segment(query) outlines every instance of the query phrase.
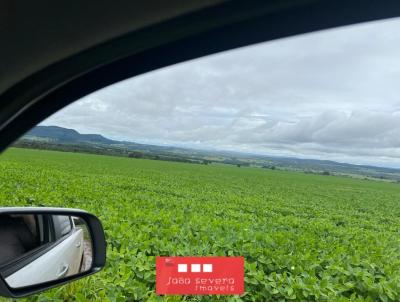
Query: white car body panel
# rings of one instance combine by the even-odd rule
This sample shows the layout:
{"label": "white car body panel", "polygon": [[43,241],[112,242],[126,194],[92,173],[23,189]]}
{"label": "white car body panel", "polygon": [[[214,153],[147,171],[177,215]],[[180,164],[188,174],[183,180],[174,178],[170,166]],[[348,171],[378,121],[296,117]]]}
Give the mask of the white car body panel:
{"label": "white car body panel", "polygon": [[6,281],[10,287],[17,288],[45,282],[63,278],[67,276],[78,274],[80,270],[80,266],[83,253],[83,230],[79,228],[75,228],[69,236],[50,250],[22,268],[6,278]]}

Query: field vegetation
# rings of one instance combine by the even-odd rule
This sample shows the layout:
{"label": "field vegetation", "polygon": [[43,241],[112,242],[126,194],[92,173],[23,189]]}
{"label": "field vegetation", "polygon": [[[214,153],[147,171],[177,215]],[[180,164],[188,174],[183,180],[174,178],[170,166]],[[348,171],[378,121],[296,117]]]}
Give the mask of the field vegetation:
{"label": "field vegetation", "polygon": [[[218,164],[206,165],[88,154],[12,148],[0,156],[0,205],[5,206],[54,206],[80,208],[92,212],[102,220],[107,236],[107,264],[102,272],[74,283],[28,298],[29,301],[278,301],[400,301],[400,188],[398,184],[310,174]],[[189,297],[174,296],[162,297],[155,296],[155,259],[156,255],[236,255],[245,257],[245,294],[240,297],[193,296]]]}

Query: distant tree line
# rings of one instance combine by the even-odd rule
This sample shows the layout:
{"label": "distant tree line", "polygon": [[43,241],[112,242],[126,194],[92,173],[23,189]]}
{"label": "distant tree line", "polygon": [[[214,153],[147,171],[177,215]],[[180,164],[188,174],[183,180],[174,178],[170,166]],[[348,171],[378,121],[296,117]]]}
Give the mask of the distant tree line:
{"label": "distant tree line", "polygon": [[[185,155],[170,153],[155,153],[155,151],[149,150],[137,151],[139,150],[129,150],[125,148],[114,147],[106,145],[92,144],[88,143],[74,144],[65,144],[53,142],[31,140],[29,139],[21,139],[13,144],[14,147],[57,151],[68,152],[87,153],[91,154],[115,156],[132,158],[133,159],[146,159],[198,164],[207,165],[214,163],[220,163],[232,165],[240,168],[243,167],[249,167],[251,163],[232,157],[225,158],[221,159],[211,160],[191,155],[185,156]],[[306,169],[302,171],[307,174],[313,174],[327,176],[336,174],[327,170],[319,171]],[[385,175],[379,174],[370,177],[383,180],[390,180],[394,182],[400,183],[400,179],[394,179]],[[259,166],[260,167],[266,169],[274,170],[280,168],[270,164]],[[347,175],[340,175],[344,177]]]}
{"label": "distant tree line", "polygon": [[165,155],[161,155],[144,152],[138,151],[130,151],[128,154],[128,158],[143,159],[160,160],[169,161],[200,164],[205,164],[205,161],[201,159],[191,159],[184,157],[176,155],[177,156]]}
{"label": "distant tree line", "polygon": [[104,147],[102,148],[84,144],[65,144],[44,142],[40,141],[26,140],[19,140],[13,144],[13,148],[14,147],[45,150],[50,150],[66,152],[88,153],[93,154],[101,155],[120,156],[126,156],[126,152],[113,148],[108,148]]}
{"label": "distant tree line", "polygon": [[275,170],[276,168],[276,166],[272,165],[263,165],[262,168],[267,169]]}
{"label": "distant tree line", "polygon": [[87,144],[62,144],[60,143],[28,140],[21,139],[13,144],[14,147],[45,150],[49,150],[67,152],[87,153],[91,154],[115,156],[126,157],[138,159],[145,159],[169,161],[178,162],[200,164],[208,165],[212,163],[212,161],[199,158],[190,158],[178,155],[156,154],[144,151],[128,150],[121,148],[116,148],[104,146]]}

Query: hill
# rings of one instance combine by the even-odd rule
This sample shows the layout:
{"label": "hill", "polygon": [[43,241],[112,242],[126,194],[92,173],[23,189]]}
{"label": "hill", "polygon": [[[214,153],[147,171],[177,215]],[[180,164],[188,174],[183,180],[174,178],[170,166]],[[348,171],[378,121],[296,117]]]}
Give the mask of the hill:
{"label": "hill", "polygon": [[46,139],[51,142],[68,143],[93,143],[110,144],[119,143],[116,141],[108,139],[103,136],[99,134],[81,134],[77,131],[73,129],[69,129],[57,126],[36,126],[23,137],[33,139],[37,138],[40,139]]}
{"label": "hill", "polygon": [[314,174],[347,176],[348,177],[400,182],[400,170],[398,169],[335,162],[335,161],[281,157],[277,157],[228,151],[219,151],[201,150],[168,146],[161,146],[114,140],[105,137],[99,134],[82,134],[73,129],[69,129],[56,126],[36,126],[20,139],[14,146],[29,148],[100,154],[138,158],[184,162],[204,164],[216,163],[234,165],[241,167],[253,167],[294,171]]}

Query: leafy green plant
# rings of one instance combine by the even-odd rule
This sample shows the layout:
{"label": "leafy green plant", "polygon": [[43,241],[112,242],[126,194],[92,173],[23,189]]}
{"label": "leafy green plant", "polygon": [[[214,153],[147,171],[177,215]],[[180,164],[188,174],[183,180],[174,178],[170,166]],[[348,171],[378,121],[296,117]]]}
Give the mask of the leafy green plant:
{"label": "leafy green plant", "polygon": [[[264,169],[242,168],[225,165],[200,165],[61,152],[17,149],[11,149],[0,157],[0,205],[5,206],[59,206],[85,209],[97,215],[103,222],[107,239],[107,265],[100,273],[73,283],[24,299],[28,301],[341,301],[400,301],[400,202],[400,187],[396,184]],[[155,291],[155,259],[156,255],[239,255],[245,257],[245,294],[241,296],[156,296]]]}

